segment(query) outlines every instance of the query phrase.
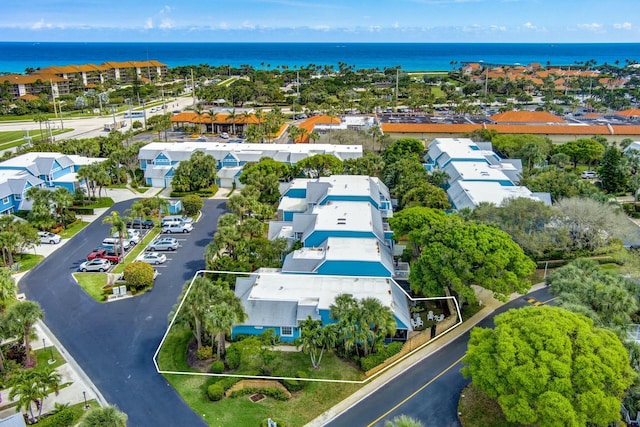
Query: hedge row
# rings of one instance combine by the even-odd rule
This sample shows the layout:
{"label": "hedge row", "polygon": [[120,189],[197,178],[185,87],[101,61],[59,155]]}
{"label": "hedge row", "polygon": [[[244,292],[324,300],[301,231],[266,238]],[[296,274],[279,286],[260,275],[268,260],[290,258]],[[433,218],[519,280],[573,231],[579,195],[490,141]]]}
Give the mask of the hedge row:
{"label": "hedge row", "polygon": [[198,190],[193,192],[189,192],[173,191],[170,193],[170,197],[184,197],[190,195],[196,195],[205,198],[213,197],[217,193],[218,189],[218,185],[212,185],[211,187],[204,189]]}
{"label": "hedge row", "polygon": [[361,367],[364,371],[368,371],[381,364],[387,359],[400,352],[402,348],[403,344],[399,342],[393,342],[377,352],[361,358],[359,362]]}
{"label": "hedge row", "polygon": [[[294,380],[290,380],[284,379],[286,380],[282,380],[283,385],[286,387],[289,392],[295,392],[304,389],[308,382],[306,381]],[[298,371],[296,375],[297,378],[308,378],[306,372],[302,371]]]}
{"label": "hedge row", "polygon": [[286,393],[279,389],[275,388],[248,387],[247,387],[242,389],[233,391],[229,397],[237,397],[249,394],[260,393],[278,400],[284,401],[289,399],[289,397]]}
{"label": "hedge row", "polygon": [[94,214],[94,210],[93,208],[81,207],[72,207],[69,209],[79,215],[92,215]]}
{"label": "hedge row", "polygon": [[233,377],[226,377],[212,384],[207,387],[207,396],[210,400],[215,401],[221,400],[224,396],[225,392],[234,385],[241,379]]}

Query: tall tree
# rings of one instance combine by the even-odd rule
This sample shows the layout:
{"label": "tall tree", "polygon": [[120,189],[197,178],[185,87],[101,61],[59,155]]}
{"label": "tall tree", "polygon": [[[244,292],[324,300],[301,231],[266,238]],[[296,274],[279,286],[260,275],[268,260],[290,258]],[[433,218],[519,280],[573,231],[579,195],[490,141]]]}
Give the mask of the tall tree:
{"label": "tall tree", "polygon": [[326,325],[324,328],[321,320],[314,320],[309,316],[299,323],[300,335],[295,342],[297,348],[301,348],[303,353],[309,354],[313,369],[319,369],[324,352],[329,349],[334,347],[337,340],[338,332],[335,324]]}
{"label": "tall tree", "polygon": [[[18,288],[12,275],[8,268],[0,268],[0,313],[2,313],[6,310],[9,305],[17,301],[16,296]],[[1,338],[0,342],[2,342]]]}
{"label": "tall tree", "polygon": [[620,400],[637,375],[629,366],[629,356],[618,338],[610,331],[595,327],[588,318],[557,307],[543,306],[514,309],[495,317],[495,329],[476,328],[472,331],[467,354],[464,360],[463,375],[472,377],[472,383],[497,401],[509,421],[529,425],[542,425],[583,426],[588,424],[605,425],[620,420]]}
{"label": "tall tree", "polygon": [[80,420],[79,427],[126,427],[128,418],[126,414],[120,411],[114,406],[107,406],[103,407],[97,407],[89,409]]}
{"label": "tall tree", "polygon": [[119,242],[119,249],[117,246],[115,251],[117,256],[121,247],[123,251],[122,255],[124,261],[124,247],[123,243],[124,237],[127,232],[127,227],[126,220],[120,216],[119,212],[113,210],[110,215],[103,219],[103,224],[110,224],[112,227],[110,233],[113,234],[117,233]]}
{"label": "tall tree", "polygon": [[10,306],[7,312],[7,322],[10,326],[11,330],[23,341],[26,352],[26,366],[30,367],[33,364],[31,356],[30,342],[33,325],[44,317],[44,313],[40,306],[37,302],[27,300],[25,301],[20,301]]}
{"label": "tall tree", "polygon": [[628,185],[629,175],[629,171],[625,166],[622,153],[614,144],[606,149],[602,158],[601,165],[598,171],[599,176],[603,190],[609,193],[616,194],[620,192],[626,191]]}

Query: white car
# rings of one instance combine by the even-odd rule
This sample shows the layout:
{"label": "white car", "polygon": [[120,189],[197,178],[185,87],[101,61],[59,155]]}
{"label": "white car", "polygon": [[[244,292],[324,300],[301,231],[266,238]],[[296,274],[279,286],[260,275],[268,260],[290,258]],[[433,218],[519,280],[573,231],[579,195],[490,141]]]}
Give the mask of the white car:
{"label": "white car", "polygon": [[46,232],[40,231],[38,234],[40,241],[40,243],[52,244],[56,244],[60,243],[61,239],[62,238],[58,235],[50,232]]}
{"label": "white car", "polygon": [[191,224],[187,223],[172,223],[165,225],[162,229],[162,233],[170,234],[173,233],[188,233],[192,231],[193,230],[193,226]]}
{"label": "white car", "polygon": [[593,171],[585,171],[581,173],[581,178],[586,179],[593,179],[597,178],[597,173]]}
{"label": "white car", "polygon": [[[124,235],[123,238],[124,241],[128,241],[130,246],[133,246],[140,242],[140,236],[139,232],[136,231],[136,233],[132,233],[132,230],[127,230],[127,234]],[[118,233],[114,233],[111,237],[118,239],[119,237]]]}
{"label": "white car", "polygon": [[101,258],[94,258],[94,259],[80,263],[79,270],[83,272],[92,272],[96,271],[101,272],[107,271],[111,266],[111,262],[105,259]]}
{"label": "white car", "polygon": [[[102,242],[103,245],[119,245],[119,237],[115,236],[117,237],[109,237],[105,238]],[[132,245],[130,241],[125,237],[127,236],[123,236],[123,238],[122,245],[125,251],[129,249]]]}
{"label": "white car", "polygon": [[151,264],[162,264],[167,261],[166,260],[166,255],[161,253],[155,252],[146,252],[137,258],[137,261],[143,262]]}

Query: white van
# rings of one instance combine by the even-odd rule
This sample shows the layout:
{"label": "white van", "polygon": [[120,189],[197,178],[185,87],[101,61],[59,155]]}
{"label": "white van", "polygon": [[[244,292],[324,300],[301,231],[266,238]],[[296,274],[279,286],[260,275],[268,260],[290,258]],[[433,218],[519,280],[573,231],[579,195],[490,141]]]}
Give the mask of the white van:
{"label": "white van", "polygon": [[[117,237],[106,237],[102,242],[103,245],[113,246],[115,245],[119,245],[119,238]],[[125,251],[129,249],[131,245],[130,241],[125,237],[127,236],[122,236],[124,237],[122,243],[123,247]]]}

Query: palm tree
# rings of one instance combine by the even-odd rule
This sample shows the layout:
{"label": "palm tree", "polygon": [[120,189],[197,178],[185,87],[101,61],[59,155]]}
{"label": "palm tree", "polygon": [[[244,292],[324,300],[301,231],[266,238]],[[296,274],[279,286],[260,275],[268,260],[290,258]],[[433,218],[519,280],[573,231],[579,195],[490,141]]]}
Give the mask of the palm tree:
{"label": "palm tree", "polygon": [[40,306],[37,302],[27,300],[18,302],[12,305],[7,312],[7,322],[18,337],[20,337],[23,341],[26,353],[26,366],[31,366],[32,364],[30,345],[30,341],[33,325],[44,317],[44,313]]}
{"label": "palm tree", "polygon": [[[129,210],[129,216],[132,220],[135,218],[143,218],[144,215],[146,210],[145,206],[139,201],[135,201],[137,202],[133,202]],[[142,231],[142,221],[140,221],[139,226],[140,231]]]}
{"label": "palm tree", "polygon": [[[389,307],[383,306],[381,302],[377,299],[372,297],[368,297],[360,301],[361,311],[362,326],[368,328],[372,328],[372,337],[371,352],[375,352],[375,346],[378,336],[385,337],[390,335],[393,336],[397,328],[397,324],[392,311]],[[366,346],[365,348],[365,356],[366,354]]]}
{"label": "palm tree", "polygon": [[211,341],[213,346],[214,339],[214,335],[218,335],[217,356],[219,361],[224,350],[225,334],[230,333],[233,325],[242,322],[246,319],[246,314],[240,301],[235,295],[233,291],[224,287],[225,285],[221,282],[215,282],[213,287],[213,291],[210,296],[213,303],[209,306],[209,310],[206,316],[205,323],[211,334]]}
{"label": "palm tree", "polygon": [[297,349],[301,347],[303,352],[310,355],[312,366],[315,370],[319,368],[325,350],[334,347],[337,340],[337,329],[333,323],[322,328],[322,320],[314,320],[309,316],[304,320],[299,323],[300,335],[296,342]]}
{"label": "palm tree", "polygon": [[[9,269],[5,268],[0,268],[0,313],[2,313],[7,306],[12,302],[16,300],[16,294],[18,289],[14,279]],[[0,342],[2,342],[1,338]]]}
{"label": "palm tree", "polygon": [[[112,224],[111,233],[113,234],[117,233],[119,241],[119,248],[124,248],[123,244],[124,234],[127,233],[127,227],[125,219],[121,217],[117,211],[112,211],[110,216],[103,219],[103,224]],[[116,246],[115,252],[118,257],[118,251],[119,250]]]}
{"label": "palm tree", "polygon": [[289,125],[287,129],[287,132],[292,142],[295,143],[297,139],[301,136],[301,129],[297,126],[293,125]]}
{"label": "palm tree", "polygon": [[316,130],[312,130],[309,134],[309,140],[313,143],[314,143],[320,139],[320,135]]}
{"label": "palm tree", "polygon": [[114,406],[107,406],[105,407],[97,407],[89,409],[81,419],[78,425],[80,427],[126,427],[128,418],[126,414],[120,411]]}
{"label": "palm tree", "polygon": [[87,188],[87,197],[91,197],[91,196],[95,197],[95,192],[91,192],[94,188],[93,181],[96,171],[93,165],[86,165],[80,167],[77,172],[77,176],[80,181],[84,181]]}
{"label": "palm tree", "polygon": [[384,427],[424,427],[424,424],[420,421],[416,419],[409,417],[405,415],[401,415],[394,418],[393,420],[385,422]]}
{"label": "palm tree", "polygon": [[227,116],[225,120],[227,121],[231,121],[232,123],[232,134],[236,134],[236,129],[235,120],[237,117],[235,108],[230,111],[229,111]]}
{"label": "palm tree", "polygon": [[214,123],[217,119],[218,113],[212,108],[208,110],[209,117],[211,124],[211,133],[215,133],[215,127]]}
{"label": "palm tree", "polygon": [[165,211],[169,212],[168,211],[169,205],[170,205],[169,201],[159,196],[155,196],[153,200],[154,202],[153,204],[156,210],[157,210],[157,214],[158,224],[161,224],[162,220],[162,216]]}
{"label": "palm tree", "polygon": [[63,216],[66,211],[72,206],[73,202],[73,196],[66,188],[60,187],[54,190],[52,196],[52,200],[55,206],[56,217],[56,221],[64,226]]}

